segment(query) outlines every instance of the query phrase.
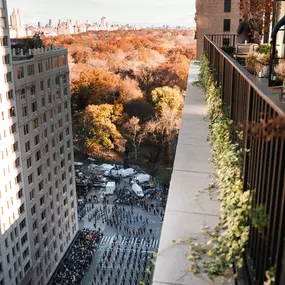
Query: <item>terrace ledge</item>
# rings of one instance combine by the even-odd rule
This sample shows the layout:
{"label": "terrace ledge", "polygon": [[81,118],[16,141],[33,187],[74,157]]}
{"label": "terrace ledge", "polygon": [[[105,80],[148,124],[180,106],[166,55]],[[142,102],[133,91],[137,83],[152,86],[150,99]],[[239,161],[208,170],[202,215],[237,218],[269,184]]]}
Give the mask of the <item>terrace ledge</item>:
{"label": "terrace ledge", "polygon": [[[213,228],[218,224],[219,210],[219,202],[215,195],[211,200],[208,192],[204,191],[210,183],[214,182],[214,178],[213,169],[210,160],[211,155],[210,151],[210,147],[207,141],[208,133],[208,123],[206,119],[206,103],[204,97],[204,92],[199,88],[191,84],[196,80],[199,69],[199,66],[191,61],[186,95],[178,141],[174,165],[170,186],[169,193],[162,230],[153,281],[153,285],[187,285],[191,284],[198,285],[210,284],[206,276],[196,276],[189,271],[189,262],[186,257],[189,252],[187,243],[182,242],[174,245],[173,240],[183,240],[187,241],[190,236],[194,236],[201,241],[206,238],[200,233],[203,224]],[[203,191],[195,198],[199,191]]]}

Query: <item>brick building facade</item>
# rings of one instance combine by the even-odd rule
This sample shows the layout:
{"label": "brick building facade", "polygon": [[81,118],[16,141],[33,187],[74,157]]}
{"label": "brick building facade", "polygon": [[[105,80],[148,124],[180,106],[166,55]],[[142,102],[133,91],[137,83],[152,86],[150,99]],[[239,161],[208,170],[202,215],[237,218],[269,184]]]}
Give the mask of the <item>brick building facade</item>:
{"label": "brick building facade", "polygon": [[239,4],[240,0],[196,0],[196,18],[197,50],[197,59],[199,59],[203,50],[203,39],[205,34],[220,34],[227,33],[231,34],[236,33],[239,24],[240,14],[240,8]]}

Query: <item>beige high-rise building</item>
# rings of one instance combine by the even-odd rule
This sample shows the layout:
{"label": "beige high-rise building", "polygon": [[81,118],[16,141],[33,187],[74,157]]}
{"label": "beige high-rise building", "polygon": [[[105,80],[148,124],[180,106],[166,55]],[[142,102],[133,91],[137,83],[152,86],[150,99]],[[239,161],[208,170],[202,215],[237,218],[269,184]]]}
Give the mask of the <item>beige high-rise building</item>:
{"label": "beige high-rise building", "polygon": [[16,96],[14,86],[14,82],[8,25],[8,21],[7,4],[5,0],[0,0],[0,103],[0,200],[0,245],[1,249],[0,264],[0,284],[20,284],[22,280],[25,280],[25,284],[31,284],[29,279],[25,279],[25,276],[28,276],[32,269],[32,260],[30,242],[30,236],[28,224],[28,216],[26,199],[26,195],[24,187],[24,174],[21,166],[22,164],[18,118],[18,114],[16,106]]}
{"label": "beige high-rise building", "polygon": [[26,37],[26,30],[23,24],[22,17],[20,13],[19,9],[13,9],[13,11],[11,15],[10,16],[10,37],[13,38],[17,38]]}
{"label": "beige high-rise building", "polygon": [[196,0],[196,26],[197,48],[197,59],[199,59],[203,50],[204,34],[236,34],[238,28],[240,16],[240,0]]}
{"label": "beige high-rise building", "polygon": [[44,48],[31,51],[22,42],[22,49],[17,50],[12,49],[9,36],[7,6],[6,0],[0,0],[0,150],[0,285],[43,285],[47,284],[71,243],[77,232],[76,192],[73,167],[74,161],[73,152],[71,108],[69,88],[69,71],[67,59],[67,50],[62,48]]}

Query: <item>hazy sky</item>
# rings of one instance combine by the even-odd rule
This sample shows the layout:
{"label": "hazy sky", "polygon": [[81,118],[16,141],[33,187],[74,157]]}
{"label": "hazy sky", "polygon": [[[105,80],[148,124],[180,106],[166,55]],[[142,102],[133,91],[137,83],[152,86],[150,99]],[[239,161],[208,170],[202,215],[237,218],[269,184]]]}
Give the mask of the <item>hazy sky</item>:
{"label": "hazy sky", "polygon": [[43,23],[48,23],[48,19],[52,19],[54,24],[59,19],[63,20],[70,18],[74,20],[78,19],[83,21],[88,20],[92,22],[99,22],[102,15],[105,16],[108,22],[112,24],[122,23],[141,24],[165,24],[172,25],[195,26],[194,16],[195,12],[195,0],[7,0],[9,12],[14,8],[19,8],[22,15],[24,23],[36,23],[39,21]]}

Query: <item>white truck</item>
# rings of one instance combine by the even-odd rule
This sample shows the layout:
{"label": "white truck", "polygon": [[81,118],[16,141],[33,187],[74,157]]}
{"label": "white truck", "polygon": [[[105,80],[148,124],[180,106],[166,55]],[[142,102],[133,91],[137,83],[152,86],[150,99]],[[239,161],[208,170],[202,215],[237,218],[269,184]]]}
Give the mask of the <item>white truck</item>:
{"label": "white truck", "polygon": [[132,184],[132,191],[139,197],[144,197],[144,194],[141,187],[136,183]]}
{"label": "white truck", "polygon": [[106,184],[106,188],[102,191],[102,194],[107,195],[113,195],[116,188],[116,186],[115,182],[111,181]]}
{"label": "white truck", "polygon": [[134,179],[138,184],[146,182],[149,182],[151,177],[150,175],[141,173],[136,175],[135,175]]}

